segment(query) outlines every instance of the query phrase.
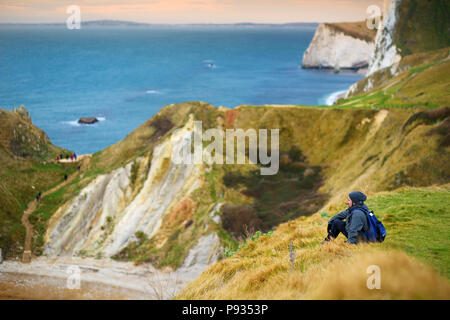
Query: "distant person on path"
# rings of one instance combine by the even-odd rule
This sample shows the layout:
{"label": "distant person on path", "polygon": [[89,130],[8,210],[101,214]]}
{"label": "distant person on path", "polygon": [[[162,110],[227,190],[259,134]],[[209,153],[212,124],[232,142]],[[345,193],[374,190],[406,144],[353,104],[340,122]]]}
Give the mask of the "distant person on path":
{"label": "distant person on path", "polygon": [[80,171],[81,167],[82,166],[78,165],[77,170]]}
{"label": "distant person on path", "polygon": [[39,202],[41,198],[42,193],[40,191],[36,196],[36,201]]}
{"label": "distant person on path", "polygon": [[64,181],[67,181],[68,177],[66,172],[64,175]]}
{"label": "distant person on path", "polygon": [[368,240],[365,232],[369,230],[369,225],[367,216],[365,212],[359,208],[369,211],[368,207],[363,202],[368,198],[361,191],[353,191],[348,195],[347,202],[348,208],[331,218],[328,223],[328,235],[322,243],[329,241],[337,237],[341,232],[348,238],[347,243],[356,244],[360,242],[367,242]]}

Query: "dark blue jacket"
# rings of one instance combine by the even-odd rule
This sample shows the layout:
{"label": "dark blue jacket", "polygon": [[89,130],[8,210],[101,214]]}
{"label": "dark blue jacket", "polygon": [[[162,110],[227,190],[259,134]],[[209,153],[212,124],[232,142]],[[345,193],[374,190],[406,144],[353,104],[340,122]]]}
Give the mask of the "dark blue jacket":
{"label": "dark blue jacket", "polygon": [[[346,224],[345,228],[348,236],[347,242],[350,243],[355,244],[361,241],[365,242],[367,239],[365,232],[369,229],[368,220],[366,213],[357,208],[361,207],[368,211],[368,207],[364,204],[359,204],[345,210],[339,213],[330,219],[329,223],[336,219],[345,220]],[[354,209],[351,212],[350,209]]]}

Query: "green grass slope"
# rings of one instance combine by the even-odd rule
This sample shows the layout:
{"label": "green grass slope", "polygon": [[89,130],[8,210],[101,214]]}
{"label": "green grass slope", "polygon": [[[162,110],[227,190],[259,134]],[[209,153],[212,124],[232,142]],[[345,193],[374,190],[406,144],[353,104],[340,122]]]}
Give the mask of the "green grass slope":
{"label": "green grass slope", "polygon": [[450,101],[450,48],[440,49],[440,50],[423,53],[414,54],[403,58],[400,62],[398,68],[399,74],[393,77],[391,73],[391,68],[386,68],[378,71],[355,84],[353,94],[350,98],[338,100],[335,106],[344,108],[353,107],[400,108],[420,106],[431,108],[435,108],[441,106],[448,106]]}
{"label": "green grass slope", "polygon": [[[280,169],[277,175],[268,177],[260,176],[258,165],[213,165],[204,175],[201,186],[186,203],[182,203],[178,209],[162,223],[162,232],[150,240],[140,236],[140,241],[128,247],[116,258],[140,262],[148,261],[160,266],[179,266],[186,254],[186,249],[194,243],[198,233],[205,225],[220,235],[224,246],[233,251],[237,249],[241,240],[259,230],[267,232],[281,223],[303,216],[311,215],[322,207],[335,210],[347,192],[357,189],[370,193],[396,189],[403,186],[424,186],[449,182],[450,175],[447,125],[450,114],[449,108],[430,110],[425,108],[389,109],[318,108],[295,106],[241,106],[232,110],[218,110],[209,105],[193,103],[167,107],[157,117],[171,121],[173,112],[183,114],[193,112],[195,116],[209,114],[209,124],[204,125],[204,129],[219,124],[223,128],[261,129],[280,128]],[[211,222],[208,215],[217,203],[223,203],[221,214],[222,221],[218,226]],[[189,221],[190,228],[183,223]],[[150,139],[146,139],[147,143],[152,143]]]}
{"label": "green grass slope", "polygon": [[[217,108],[204,102],[192,102],[167,106],[120,142],[94,155],[89,166],[83,174],[65,187],[43,199],[41,207],[29,218],[35,228],[33,248],[35,254],[42,253],[43,239],[49,220],[56,211],[96,177],[145,155],[151,159],[152,149],[165,139],[169,139],[172,132],[185,124],[190,115],[203,122],[203,129],[219,127],[223,129],[280,129],[280,169],[277,175],[268,177],[259,175],[259,165],[213,165],[205,171],[199,188],[164,219],[160,232],[151,239],[137,235],[140,240],[127,248],[115,258],[140,262],[151,262],[160,267],[178,267],[199,236],[208,230],[217,232],[222,240],[223,245],[233,251],[237,249],[241,240],[259,230],[266,232],[287,221],[312,214],[321,208],[334,210],[347,192],[356,189],[369,193],[396,189],[403,186],[424,186],[447,183],[450,175],[449,158],[449,107],[430,110],[426,107],[377,109],[367,108],[330,108],[291,106],[241,106],[234,109]],[[74,170],[54,163],[28,159],[23,161],[33,167],[24,172],[25,166],[17,166],[18,160],[4,160],[4,190],[10,194],[2,199],[9,211],[4,211],[4,233],[18,245],[24,236],[19,217],[39,188],[45,190],[61,181],[64,170]],[[136,161],[132,169],[133,193],[139,190],[149,169],[150,161],[143,163]],[[223,203],[220,225],[213,224],[209,215],[217,203]],[[20,180],[13,180],[16,175],[22,175]]]}
{"label": "green grass slope", "polygon": [[450,231],[448,227],[450,224],[450,189],[448,185],[440,188],[436,187],[424,188],[406,188],[400,189],[394,192],[384,192],[370,198],[367,203],[370,208],[374,210],[389,230],[389,236],[385,245],[403,250],[412,256],[432,265],[438,269],[440,273],[450,279]]}
{"label": "green grass slope", "polygon": [[21,217],[29,201],[33,200],[38,192],[42,192],[61,182],[65,172],[69,173],[75,169],[73,165],[56,164],[54,160],[59,153],[68,151],[53,146],[47,135],[19,113],[0,109],[0,214],[0,246],[3,250],[4,256],[9,257],[16,256],[22,252],[25,236],[25,230],[21,223]]}
{"label": "green grass slope", "polygon": [[398,15],[398,21],[394,35],[394,42],[400,50],[402,56],[448,47],[450,46],[450,2],[447,0],[431,0],[427,1],[419,0],[402,0],[399,6]]}

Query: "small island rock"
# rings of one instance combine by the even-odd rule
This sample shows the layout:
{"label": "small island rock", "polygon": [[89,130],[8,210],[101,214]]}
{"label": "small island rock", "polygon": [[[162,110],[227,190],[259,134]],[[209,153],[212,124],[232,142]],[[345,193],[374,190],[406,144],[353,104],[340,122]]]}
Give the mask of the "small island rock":
{"label": "small island rock", "polygon": [[93,124],[99,121],[97,118],[93,117],[89,117],[87,118],[80,118],[78,121],[78,123],[83,124]]}

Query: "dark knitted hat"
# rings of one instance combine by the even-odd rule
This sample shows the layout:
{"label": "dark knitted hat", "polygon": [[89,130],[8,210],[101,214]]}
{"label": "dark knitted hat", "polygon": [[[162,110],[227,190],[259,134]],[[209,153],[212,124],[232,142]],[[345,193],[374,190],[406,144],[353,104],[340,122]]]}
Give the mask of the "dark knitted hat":
{"label": "dark knitted hat", "polygon": [[367,199],[366,195],[359,191],[354,191],[350,193],[349,196],[353,203],[358,204],[362,203]]}

